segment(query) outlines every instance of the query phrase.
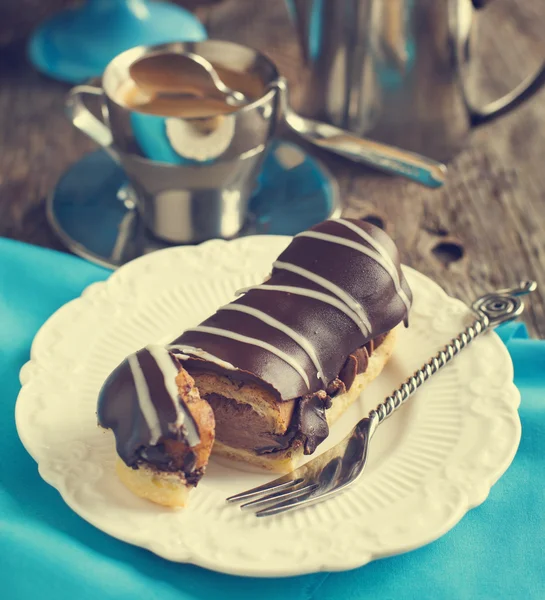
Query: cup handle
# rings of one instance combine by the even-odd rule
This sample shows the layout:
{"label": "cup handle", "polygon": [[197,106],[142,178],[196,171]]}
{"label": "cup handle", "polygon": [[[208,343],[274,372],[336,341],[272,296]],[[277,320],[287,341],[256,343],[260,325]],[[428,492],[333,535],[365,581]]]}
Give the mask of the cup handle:
{"label": "cup handle", "polygon": [[[67,114],[73,125],[83,132],[99,145],[117,162],[119,162],[119,158],[116,151],[112,148],[113,140],[110,128],[101,120],[91,113],[85,104],[84,99],[85,95],[99,96],[103,97],[103,90],[99,87],[88,85],[80,85],[71,89],[66,99],[65,106]],[[102,102],[102,113],[105,114],[107,109]]]}
{"label": "cup handle", "polygon": [[270,83],[267,87],[267,91],[273,89],[277,91],[278,95],[278,111],[276,117],[276,122],[279,123],[285,119],[287,113],[289,101],[288,96],[288,88],[287,79],[280,75],[277,79]]}
{"label": "cup handle", "polygon": [[[532,96],[545,85],[545,59],[541,66],[536,72],[525,79],[514,89],[500,98],[481,107],[476,107],[466,98],[466,102],[470,113],[471,125],[476,126],[488,122],[512,110],[528,99]],[[473,5],[478,9],[483,8],[488,4],[489,0],[473,0]]]}

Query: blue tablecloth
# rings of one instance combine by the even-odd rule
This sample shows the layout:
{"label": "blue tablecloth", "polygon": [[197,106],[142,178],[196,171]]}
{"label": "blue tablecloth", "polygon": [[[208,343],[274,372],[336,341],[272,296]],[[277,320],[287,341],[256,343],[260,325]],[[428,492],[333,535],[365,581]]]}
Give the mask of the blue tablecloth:
{"label": "blue tablecloth", "polygon": [[14,406],[19,388],[18,371],[28,357],[32,338],[45,320],[62,304],[79,295],[86,285],[109,276],[109,271],[70,256],[0,238],[0,597],[10,600],[180,600],[217,598],[236,599],[342,600],[427,599],[545,599],[545,342],[529,339],[524,325],[506,325],[500,331],[514,361],[516,382],[522,393],[521,415],[523,431],[521,446],[511,468],[492,490],[486,503],[468,513],[452,531],[431,545],[398,557],[382,560],[353,571],[268,580],[232,577],[191,566],[169,563],[144,550],[124,544],[100,532],[74,514],[63,502],[57,492],[40,479],[36,465],[18,440],[14,422]]}

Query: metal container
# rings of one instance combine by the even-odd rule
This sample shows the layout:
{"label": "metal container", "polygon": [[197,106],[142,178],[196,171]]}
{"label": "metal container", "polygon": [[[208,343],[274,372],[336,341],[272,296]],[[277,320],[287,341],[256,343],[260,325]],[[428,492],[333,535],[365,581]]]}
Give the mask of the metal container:
{"label": "metal container", "polygon": [[475,8],[485,4],[483,0],[362,0],[285,0],[297,29],[304,57],[310,69],[310,77],[298,101],[293,107],[300,115],[323,121],[374,140],[393,145],[444,161],[449,159],[462,148],[472,127],[498,116],[515,107],[545,84],[545,62],[537,73],[529,77],[517,88],[497,101],[481,107],[474,105],[472,100],[475,95],[468,85],[468,73],[476,58],[472,52],[474,34]]}

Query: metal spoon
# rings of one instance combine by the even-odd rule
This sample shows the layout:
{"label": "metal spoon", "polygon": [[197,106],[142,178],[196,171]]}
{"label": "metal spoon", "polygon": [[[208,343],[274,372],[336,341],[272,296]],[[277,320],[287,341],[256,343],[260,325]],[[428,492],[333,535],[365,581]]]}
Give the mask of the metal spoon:
{"label": "metal spoon", "polygon": [[249,102],[245,95],[238,91],[233,90],[224,83],[211,63],[203,57],[191,52],[176,53],[172,52],[157,52],[134,62],[129,69],[130,76],[141,90],[158,95],[186,95],[190,94],[202,96],[204,91],[219,91],[226,103],[232,106],[241,106]]}
{"label": "metal spoon", "polygon": [[289,108],[285,114],[286,122],[291,128],[308,141],[318,146],[350,159],[392,174],[400,175],[431,188],[441,187],[445,182],[447,171],[446,165],[418,154],[356,136],[346,131],[328,124],[301,117]]}
{"label": "metal spoon", "polygon": [[285,119],[289,127],[309,142],[356,162],[362,163],[388,173],[399,175],[431,188],[436,188],[442,186],[446,180],[447,169],[446,165],[428,157],[389,145],[363,138],[337,127],[301,116],[294,112],[289,105],[287,84],[283,77],[276,85],[283,91]]}

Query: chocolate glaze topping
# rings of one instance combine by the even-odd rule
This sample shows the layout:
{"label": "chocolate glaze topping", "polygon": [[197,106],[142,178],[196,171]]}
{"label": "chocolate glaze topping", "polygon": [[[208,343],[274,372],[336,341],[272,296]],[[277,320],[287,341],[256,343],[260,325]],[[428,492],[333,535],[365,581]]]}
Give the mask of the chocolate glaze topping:
{"label": "chocolate glaze topping", "polygon": [[[354,231],[343,224],[344,220],[360,229],[378,244],[394,269],[405,295],[411,301],[411,292],[401,270],[397,249],[387,234],[380,229],[366,222],[346,219],[325,221],[309,231],[327,234],[356,244],[370,252],[370,256],[352,248],[319,239],[297,236],[279,257],[277,263],[293,265],[312,273],[332,283],[353,300],[353,305],[359,304],[371,325],[365,336],[357,323],[336,307],[318,299],[284,291],[275,291],[274,287],[287,286],[325,294],[334,300],[343,301],[321,285],[291,271],[275,267],[270,278],[264,284],[252,288],[234,302],[257,309],[289,327],[312,345],[324,371],[325,381],[329,383],[337,377],[348,356],[374,338],[390,330],[407,317],[407,306],[398,292],[392,277],[376,259],[386,260],[377,251]],[[236,366],[238,370],[229,372],[229,378],[246,380],[253,377],[259,382],[264,382],[280,401],[302,397],[326,388],[306,350],[282,331],[249,314],[221,309],[202,323],[198,330],[188,330],[173,342],[203,349],[215,356]],[[282,358],[264,348],[219,334],[223,330],[251,339],[263,340],[293,359],[304,371],[309,382],[308,386],[301,374]]]}
{"label": "chocolate glaze topping", "polygon": [[[324,222],[296,237],[274,264],[271,276],[267,281],[246,291],[227,308],[222,308],[197,327],[186,331],[168,347],[189,372],[214,371],[240,382],[256,382],[270,391],[279,402],[293,400],[297,402],[288,432],[254,448],[261,453],[287,448],[297,435],[308,454],[329,434],[325,413],[333,396],[350,388],[357,374],[365,371],[371,353],[389,331],[402,321],[407,322],[412,295],[401,270],[397,249],[387,234],[379,228],[360,220],[338,219]],[[99,402],[99,423],[114,430],[119,455],[128,464],[136,465],[147,448],[158,445],[148,420],[144,419],[142,401],[128,360],[124,361],[111,375],[103,388]],[[137,353],[160,424],[161,436],[180,435],[173,432],[172,421],[174,417],[170,395],[166,394],[161,371],[144,350]],[[196,427],[186,409],[183,414],[196,432]],[[195,436],[186,431],[190,445],[194,445]],[[147,460],[153,462],[153,453],[147,453]]]}

